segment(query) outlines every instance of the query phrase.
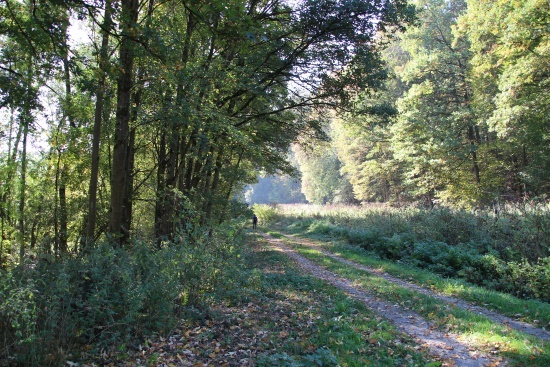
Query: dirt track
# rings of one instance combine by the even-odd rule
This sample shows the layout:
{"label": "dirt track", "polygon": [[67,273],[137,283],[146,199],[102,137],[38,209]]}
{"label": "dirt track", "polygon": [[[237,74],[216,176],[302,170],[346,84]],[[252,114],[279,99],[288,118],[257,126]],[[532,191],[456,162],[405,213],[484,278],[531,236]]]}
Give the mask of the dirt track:
{"label": "dirt track", "polygon": [[[282,251],[298,263],[301,268],[312,275],[325,281],[343,290],[350,296],[359,300],[379,314],[393,323],[404,332],[417,340],[419,344],[428,348],[433,356],[441,360],[445,366],[462,366],[466,367],[483,366],[507,366],[508,362],[499,356],[485,354],[474,346],[460,339],[454,334],[436,330],[435,326],[416,313],[385,301],[379,299],[358,286],[351,281],[324,269],[318,265],[299,254],[281,240],[263,233],[262,235],[274,249]],[[341,258],[327,251],[322,250],[310,242],[292,237],[292,241],[308,246],[314,246],[317,250],[322,251],[325,255],[359,269],[373,273],[389,281],[449,303],[484,316],[515,329],[549,340],[550,334],[545,331],[485,309],[454,298],[437,294],[432,291],[390,276],[386,274]]]}

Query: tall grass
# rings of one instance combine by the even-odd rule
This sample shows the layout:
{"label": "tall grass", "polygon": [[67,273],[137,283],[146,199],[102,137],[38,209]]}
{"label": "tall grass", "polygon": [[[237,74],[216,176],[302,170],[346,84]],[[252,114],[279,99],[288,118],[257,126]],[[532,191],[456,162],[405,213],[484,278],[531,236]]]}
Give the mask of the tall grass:
{"label": "tall grass", "polygon": [[396,208],[382,204],[361,206],[278,205],[271,216],[291,230],[308,232],[313,235],[327,235],[345,240],[351,244],[360,246],[375,253],[382,258],[402,261],[450,277],[462,278],[473,283],[510,293],[523,298],[532,298],[550,301],[550,205],[546,203],[517,205],[508,204],[489,210],[469,211],[444,207],[430,210],[413,207]]}

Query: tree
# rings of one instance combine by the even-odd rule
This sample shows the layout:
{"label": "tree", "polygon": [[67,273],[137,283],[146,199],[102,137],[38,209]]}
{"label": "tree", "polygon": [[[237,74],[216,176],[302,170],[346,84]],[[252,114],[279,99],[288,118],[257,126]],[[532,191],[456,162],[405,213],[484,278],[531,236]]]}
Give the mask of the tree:
{"label": "tree", "polygon": [[468,13],[461,18],[462,31],[469,37],[474,55],[472,59],[472,78],[475,91],[477,107],[480,117],[486,120],[489,127],[496,135],[499,159],[505,162],[504,166],[499,166],[500,174],[507,184],[507,188],[501,188],[501,193],[512,193],[517,198],[526,197],[529,193],[537,195],[547,192],[550,183],[549,138],[547,132],[549,127],[548,94],[546,86],[549,80],[549,68],[547,60],[550,55],[549,38],[546,28],[549,19],[548,2],[537,0],[511,3],[506,1],[495,0],[483,2],[468,1]]}
{"label": "tree", "polygon": [[376,201],[387,202],[391,200],[400,200],[403,194],[401,188],[399,165],[395,165],[389,141],[387,126],[378,126],[376,122],[367,120],[360,122],[354,117],[351,122],[338,119],[333,121],[332,138],[339,159],[342,163],[341,172],[347,177],[353,188],[354,195],[357,200],[367,202]]}
{"label": "tree", "polygon": [[298,146],[294,147],[294,151],[302,176],[302,191],[309,202],[317,204],[342,203],[351,203],[355,202],[352,186],[345,176],[340,173],[341,163],[334,148],[326,143],[311,149],[300,149]]}
{"label": "tree", "polygon": [[[124,0],[120,2],[87,2],[45,1],[37,3],[6,1],[1,4],[0,107],[6,113],[5,128],[9,151],[2,156],[2,234],[10,240],[16,227],[23,243],[31,236],[32,247],[40,243],[39,234],[52,239],[44,242],[56,255],[76,249],[79,237],[85,249],[107,233],[117,246],[125,245],[136,230],[154,239],[171,238],[181,228],[216,225],[232,214],[232,198],[246,185],[254,182],[259,172],[289,174],[294,170],[286,155],[291,145],[299,140],[322,136],[328,110],[353,110],[353,98],[361,88],[379,86],[385,74],[379,58],[383,43],[379,33],[400,27],[411,18],[411,10],[404,1],[305,1],[290,5],[279,0],[212,2],[194,1],[156,3],[151,1]],[[92,43],[78,47],[69,42],[70,24],[75,17],[86,22],[97,37]],[[24,149],[34,136],[35,119],[48,128],[50,151],[42,157]],[[43,222],[30,214],[50,210]],[[29,181],[34,189],[44,187],[43,195],[28,192]],[[32,160],[32,177],[28,179],[28,163]],[[282,180],[282,188],[290,181]]]}
{"label": "tree", "polygon": [[421,26],[409,29],[403,36],[400,45],[410,56],[398,74],[408,86],[408,90],[400,100],[398,106],[400,113],[396,123],[391,126],[393,156],[405,166],[406,183],[410,186],[414,195],[423,197],[430,203],[436,198],[472,204],[478,202],[483,196],[483,174],[480,167],[480,146],[486,135],[486,130],[478,125],[472,106],[472,88],[468,80],[470,52],[468,40],[455,34],[454,30],[458,17],[467,10],[464,1],[435,1],[419,1]]}
{"label": "tree", "polygon": [[86,244],[95,238],[97,211],[97,204],[98,182],[100,159],[100,150],[101,130],[104,120],[103,118],[106,89],[107,69],[109,58],[108,54],[109,38],[113,23],[112,19],[113,5],[111,0],[105,1],[105,7],[101,29],[101,44],[98,57],[97,78],[97,89],[95,95],[96,100],[95,105],[92,141],[90,177],[88,192],[88,208],[86,230]]}

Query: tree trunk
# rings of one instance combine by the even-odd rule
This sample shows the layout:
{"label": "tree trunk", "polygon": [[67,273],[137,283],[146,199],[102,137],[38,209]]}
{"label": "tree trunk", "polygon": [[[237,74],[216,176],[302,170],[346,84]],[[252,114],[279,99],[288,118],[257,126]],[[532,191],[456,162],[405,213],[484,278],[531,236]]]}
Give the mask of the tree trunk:
{"label": "tree trunk", "polygon": [[30,109],[27,105],[23,114],[21,123],[23,124],[23,134],[21,158],[21,169],[20,186],[19,209],[19,223],[18,223],[20,239],[20,265],[24,263],[26,249],[25,226],[25,212],[26,190],[27,153],[27,142],[30,120]]}
{"label": "tree trunk", "polygon": [[480,185],[480,171],[478,162],[477,158],[476,147],[476,140],[477,140],[476,136],[478,137],[479,135],[478,131],[474,132],[474,128],[471,124],[469,127],[468,125],[468,136],[470,143],[470,152],[472,163],[472,169],[474,173],[474,176],[476,185]]}
{"label": "tree trunk", "polygon": [[[125,168],[127,181],[123,201],[123,209],[122,227],[127,229],[125,230],[130,232],[132,221],[135,172],[135,145],[136,129],[143,90],[145,82],[145,68],[140,68],[138,79],[134,87],[133,98],[130,121],[132,127],[130,131],[127,145],[126,162]],[[149,0],[146,21],[146,26],[145,33],[147,34],[151,25],[151,18],[154,6],[154,0]]]}
{"label": "tree trunk", "polygon": [[161,133],[158,156],[157,183],[156,193],[155,212],[155,224],[154,235],[155,239],[159,239],[163,234],[161,231],[161,227],[164,210],[165,190],[166,190],[165,181],[166,165],[167,161],[166,152],[166,129],[161,129]]}
{"label": "tree trunk", "polygon": [[[62,56],[63,60],[65,88],[64,115],[64,120],[68,120],[69,124],[68,129],[68,153],[74,149],[74,135],[73,130],[76,126],[72,117],[72,102],[71,79],[68,55],[68,47],[67,40],[68,36],[69,14],[66,13],[63,22],[63,35]],[[68,233],[68,228],[67,217],[68,219],[67,207],[66,188],[68,169],[64,162],[59,173],[60,175],[58,192],[59,204],[59,237],[56,239],[60,252],[68,252],[68,247],[67,241]],[[63,153],[59,151],[60,158]]]}
{"label": "tree trunk", "polygon": [[122,223],[123,221],[123,227],[129,231],[131,227],[132,219],[133,198],[134,192],[134,178],[135,150],[135,137],[136,133],[135,128],[132,128],[129,137],[126,167],[126,176],[128,181],[125,188],[123,207],[124,207],[123,216]]}
{"label": "tree trunk", "polygon": [[109,231],[113,236],[117,238],[117,243],[121,246],[125,243],[129,234],[128,229],[123,226],[125,195],[129,181],[127,175],[127,160],[129,133],[130,110],[131,94],[133,83],[134,51],[135,44],[128,35],[133,35],[137,21],[139,6],[139,1],[135,0],[121,0],[121,8],[122,38],[119,52],[121,71],[118,78],[117,85],[117,107],[112,166],[111,177],[111,214],[109,226]]}
{"label": "tree trunk", "polygon": [[208,222],[211,218],[213,205],[215,200],[220,180],[220,176],[223,163],[224,150],[224,146],[222,145],[218,152],[215,165],[213,178],[211,186],[209,189],[209,193],[206,198],[207,202],[206,206],[205,215]]}
{"label": "tree trunk", "polygon": [[[181,154],[186,151],[181,136],[184,125],[180,124],[174,125],[172,122],[168,138],[168,156],[163,156],[167,163],[163,167],[163,173],[166,180],[162,184],[158,182],[158,189],[162,207],[158,204],[159,213],[157,214],[159,218],[157,238],[163,236],[171,237],[174,227],[178,199],[176,189],[181,189],[181,175],[185,160],[185,153]],[[181,68],[184,69],[187,65],[189,59],[192,33],[194,32],[195,22],[193,14],[189,13],[186,28],[186,36],[181,55]],[[183,105],[187,97],[185,89],[184,80],[179,80],[177,86],[175,99],[176,105]]]}
{"label": "tree trunk", "polygon": [[12,220],[12,206],[10,202],[12,183],[15,174],[16,168],[15,162],[17,158],[18,148],[23,131],[23,125],[19,124],[13,144],[12,143],[12,129],[15,120],[13,108],[10,117],[10,134],[8,142],[7,159],[6,161],[7,173],[3,184],[0,188],[1,192],[0,213],[2,220],[2,240],[7,240],[5,228],[6,223],[9,225],[13,225]]}
{"label": "tree trunk", "polygon": [[60,253],[64,253],[68,252],[68,246],[67,239],[68,235],[67,212],[66,184],[66,168],[61,169],[61,177],[59,189],[59,236],[58,241],[59,245],[58,247]]}
{"label": "tree trunk", "polygon": [[101,32],[102,34],[102,42],[99,56],[98,83],[94,116],[94,125],[92,141],[91,166],[91,171],[88,194],[88,211],[85,244],[85,248],[95,237],[95,232],[97,213],[97,197],[100,155],[100,147],[102,116],[105,96],[106,76],[106,70],[108,62],[108,56],[109,34],[112,27],[112,4],[111,0],[106,0],[105,7],[104,19]]}
{"label": "tree trunk", "polygon": [[234,184],[237,179],[237,176],[241,161],[243,156],[244,150],[244,148],[240,150],[239,156],[236,164],[234,167],[233,172],[230,178],[228,186],[228,189],[223,206],[220,217],[219,221],[220,225],[224,219],[231,196],[233,187]]}

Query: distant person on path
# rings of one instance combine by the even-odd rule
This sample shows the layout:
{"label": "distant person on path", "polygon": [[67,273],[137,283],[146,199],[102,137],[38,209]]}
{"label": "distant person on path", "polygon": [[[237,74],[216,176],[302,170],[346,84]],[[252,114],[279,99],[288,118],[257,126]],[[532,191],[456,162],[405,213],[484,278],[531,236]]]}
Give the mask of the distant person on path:
{"label": "distant person on path", "polygon": [[253,228],[254,229],[258,228],[257,227],[257,224],[258,220],[257,216],[254,214],[252,218]]}

